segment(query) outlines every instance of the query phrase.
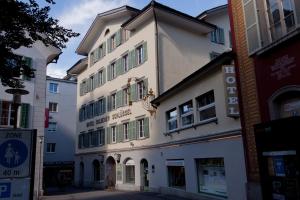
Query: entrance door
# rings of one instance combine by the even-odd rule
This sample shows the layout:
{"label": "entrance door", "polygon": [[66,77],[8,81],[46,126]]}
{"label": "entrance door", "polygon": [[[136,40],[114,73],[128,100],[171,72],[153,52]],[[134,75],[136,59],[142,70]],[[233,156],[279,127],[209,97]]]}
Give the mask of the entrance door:
{"label": "entrance door", "polygon": [[107,188],[113,189],[114,187],[115,189],[116,179],[116,163],[113,157],[109,157],[106,161],[106,184]]}
{"label": "entrance door", "polygon": [[148,167],[148,163],[146,159],[142,159],[141,162],[141,190],[146,191],[149,189],[149,182]]}
{"label": "entrance door", "polygon": [[80,164],[80,173],[79,178],[80,176],[79,182],[79,186],[82,187],[84,186],[84,164],[82,161]]}

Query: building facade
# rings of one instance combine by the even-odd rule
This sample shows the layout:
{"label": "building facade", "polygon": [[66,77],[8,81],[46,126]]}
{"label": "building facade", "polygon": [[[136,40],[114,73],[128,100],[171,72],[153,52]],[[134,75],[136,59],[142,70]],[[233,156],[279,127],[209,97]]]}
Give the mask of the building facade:
{"label": "building facade", "polygon": [[[237,57],[240,91],[242,103],[244,131],[248,168],[248,199],[300,199],[299,188],[299,143],[294,134],[299,130],[299,96],[299,80],[298,76],[300,68],[299,63],[299,57],[296,49],[299,47],[300,7],[299,1],[293,0],[288,0],[272,1],[268,0],[262,1],[251,0],[247,1],[231,0],[230,3],[232,30],[234,33],[234,51],[237,52]],[[282,131],[286,128],[291,131],[283,136]],[[282,169],[278,166],[284,166]]]}
{"label": "building facade", "polygon": [[[166,134],[165,108],[158,107],[156,112],[150,101],[164,93],[211,60],[211,52],[219,46],[225,49],[225,36],[220,32],[217,38],[224,43],[211,45],[211,33],[217,28],[213,24],[182,13],[153,1],[143,9],[139,10],[126,6],[109,11],[98,15],[84,38],[77,49],[77,53],[88,57],[78,61],[73,67],[68,70],[68,74],[76,74],[78,82],[77,109],[78,113],[77,132],[77,142],[75,160],[75,184],[83,186],[101,188],[113,187],[118,189],[131,190],[149,190],[175,193],[188,196],[198,195],[197,180],[188,180],[187,185],[182,185],[185,181],[180,170],[174,169],[172,178],[168,179],[168,165],[181,167],[185,165],[191,168],[196,166],[191,159],[183,160],[192,152],[196,150],[201,139],[198,139],[195,145],[187,145],[183,148],[171,149],[185,140],[192,144],[192,133],[181,134],[174,140],[174,134]],[[221,114],[230,133],[234,132],[232,148],[236,148],[240,153],[242,146],[239,139],[240,127],[238,119],[228,119]],[[194,133],[200,138],[214,139],[210,137],[210,133],[226,131],[219,126],[214,127],[217,118],[213,117],[203,132]],[[226,154],[214,154],[215,160],[204,160],[209,166],[211,161],[224,168],[224,155],[230,163],[232,149],[229,148]],[[243,153],[238,155],[241,176],[238,182],[243,183]],[[242,196],[243,189],[235,195],[231,192],[219,196],[232,196],[234,200]],[[195,154],[195,159],[208,156],[204,150]],[[218,142],[211,145],[203,146],[203,148],[215,148]],[[187,97],[194,100],[201,92]],[[177,101],[171,106],[179,106],[181,102]],[[177,172],[181,179],[175,180]],[[177,152],[181,154],[180,159],[176,157]],[[220,169],[219,174],[223,174],[224,170]],[[223,89],[224,85],[217,85]],[[221,111],[225,106],[225,99]],[[219,180],[224,183],[224,178]],[[190,128],[187,132],[193,132]],[[202,159],[196,162],[201,163]],[[226,187],[222,184],[222,188]]]}
{"label": "building facade", "polygon": [[[47,65],[57,58],[60,53],[59,49],[50,46],[46,47],[40,42],[35,42],[31,48],[26,48],[22,47],[14,51],[14,53],[24,57],[28,65],[35,69],[35,78],[30,79],[26,77],[22,77],[24,81],[25,90],[29,91],[29,95],[22,96],[22,104],[19,109],[18,120],[18,127],[22,128],[37,129],[36,159],[35,166],[34,195],[34,199],[37,199],[43,192],[42,188],[43,150],[44,128],[46,93],[45,89],[46,87],[46,69]],[[14,112],[12,105],[13,96],[4,91],[9,88],[1,85],[0,87],[1,101],[0,105],[1,123],[1,128],[12,128],[14,120],[12,117]]]}
{"label": "building facade", "polygon": [[58,78],[47,77],[47,82],[46,104],[48,115],[47,126],[45,130],[44,147],[44,187],[49,188],[59,186],[72,185],[74,174],[74,158],[75,146],[76,124],[76,110],[77,84],[75,80],[56,79]]}

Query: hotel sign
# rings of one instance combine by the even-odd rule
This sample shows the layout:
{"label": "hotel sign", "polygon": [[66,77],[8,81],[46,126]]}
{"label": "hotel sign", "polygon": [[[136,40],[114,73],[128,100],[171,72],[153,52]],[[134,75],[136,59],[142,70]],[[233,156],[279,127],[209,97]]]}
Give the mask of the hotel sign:
{"label": "hotel sign", "polygon": [[113,120],[124,117],[125,116],[131,115],[132,114],[131,109],[125,109],[127,110],[122,110],[117,113],[113,114],[112,113],[112,118]]}
{"label": "hotel sign", "polygon": [[236,80],[236,76],[235,69],[234,65],[224,65],[223,68],[224,79],[225,91],[226,104],[227,114],[228,117],[232,117],[234,118],[239,117],[239,110],[238,97]]}

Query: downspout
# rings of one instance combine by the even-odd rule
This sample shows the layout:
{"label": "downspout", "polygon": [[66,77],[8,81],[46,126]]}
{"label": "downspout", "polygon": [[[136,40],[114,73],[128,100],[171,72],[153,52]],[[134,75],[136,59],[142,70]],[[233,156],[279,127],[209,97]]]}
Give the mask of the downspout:
{"label": "downspout", "polygon": [[156,79],[157,85],[157,96],[161,95],[160,94],[160,75],[159,60],[158,43],[158,25],[157,18],[154,7],[154,2],[152,2],[153,12],[155,27],[155,45],[156,61],[156,67],[157,75]]}

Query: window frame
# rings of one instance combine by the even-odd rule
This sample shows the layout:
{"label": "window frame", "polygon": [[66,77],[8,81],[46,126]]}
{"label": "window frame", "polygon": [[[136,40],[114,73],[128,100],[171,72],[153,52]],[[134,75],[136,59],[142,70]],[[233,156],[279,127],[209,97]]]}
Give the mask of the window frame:
{"label": "window frame", "polygon": [[[49,90],[47,90],[51,93],[57,94],[58,92],[58,83],[50,82],[49,85]],[[55,87],[51,87],[52,85],[56,85],[56,90],[54,89]]]}
{"label": "window frame", "polygon": [[128,72],[129,70],[129,61],[128,63],[129,59],[128,60],[129,55],[127,54],[126,54],[122,56],[122,60],[123,62],[122,63],[123,67],[122,65],[124,72]]}
{"label": "window frame", "polygon": [[[54,112],[58,112],[58,103],[56,102],[49,102],[49,112],[56,113]],[[57,109],[53,110],[51,105],[56,105],[55,108]]]}
{"label": "window frame", "polygon": [[145,120],[144,118],[142,119],[138,119],[137,122],[138,122],[137,124],[138,136],[140,139],[145,138],[145,129],[144,131],[145,125]]}
{"label": "window frame", "polygon": [[124,141],[129,141],[129,123],[127,122],[125,123],[123,123],[123,135]]}
{"label": "window frame", "polygon": [[137,99],[139,100],[143,100],[144,96],[145,89],[145,85],[144,81],[139,81],[137,84]]}
{"label": "window frame", "polygon": [[116,126],[112,126],[111,129],[111,143],[117,143],[117,137]]}
{"label": "window frame", "polygon": [[[204,93],[196,98],[197,104],[197,108],[198,122],[205,122],[216,118],[217,117],[216,112],[216,105],[215,101],[214,90],[211,90],[209,91],[205,93]],[[208,118],[201,120],[201,111],[203,111],[211,108],[215,108],[214,109],[215,116],[213,117]],[[213,96],[213,102],[205,105],[204,106],[200,106],[200,98],[203,98],[210,94],[211,92]]]}
{"label": "window frame", "polygon": [[[193,100],[189,100],[191,101],[187,101],[186,103],[182,104],[179,106],[180,116],[181,127],[185,128],[186,127],[192,126],[194,123],[194,111]],[[184,125],[183,122],[183,118],[188,117],[188,116],[192,116],[192,122],[190,124]],[[184,106],[189,104],[190,102],[192,106],[191,110],[189,107],[189,111],[185,113],[183,113],[183,108]]]}
{"label": "window frame", "polygon": [[111,94],[111,109],[113,110],[117,109],[117,100],[116,93],[112,93],[114,94]]}
{"label": "window frame", "polygon": [[[1,109],[0,118],[0,126],[5,127],[12,127],[14,123],[14,111],[15,113],[12,102],[6,101],[2,101],[1,106],[3,106],[3,102],[7,103],[8,105],[8,110],[5,112],[3,112],[3,107],[0,108]],[[8,122],[4,124],[1,123],[4,122]],[[7,114],[7,116],[4,116],[4,114]]]}
{"label": "window frame", "polygon": [[116,66],[116,62],[112,62],[110,65],[111,71],[111,80],[115,79],[117,77],[117,73],[116,70],[117,72]]}
{"label": "window frame", "polygon": [[136,62],[137,60],[137,65],[139,65],[143,63],[143,59],[144,55],[143,56],[144,53],[143,44],[139,45],[136,49],[136,55],[137,57]]}
{"label": "window frame", "polygon": [[[50,123],[49,121],[48,128],[47,132],[56,132],[57,130],[57,122],[55,122],[51,121]],[[50,128],[50,124],[55,124],[55,127],[51,129]]]}
{"label": "window frame", "polygon": [[46,153],[56,153],[56,143],[47,143],[46,148]]}
{"label": "window frame", "polygon": [[[167,111],[166,114],[167,127],[167,131],[170,132],[178,129],[178,112],[176,107],[174,108],[173,108]],[[176,128],[172,129],[170,129],[170,127],[169,123],[175,121],[176,123]],[[170,114],[174,111],[176,111],[176,115],[175,117],[171,117],[171,115]]]}

